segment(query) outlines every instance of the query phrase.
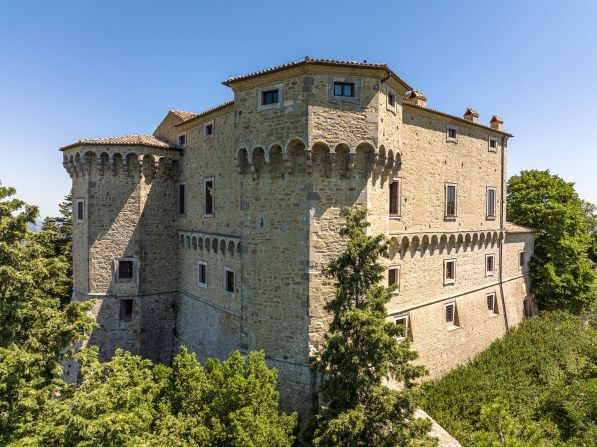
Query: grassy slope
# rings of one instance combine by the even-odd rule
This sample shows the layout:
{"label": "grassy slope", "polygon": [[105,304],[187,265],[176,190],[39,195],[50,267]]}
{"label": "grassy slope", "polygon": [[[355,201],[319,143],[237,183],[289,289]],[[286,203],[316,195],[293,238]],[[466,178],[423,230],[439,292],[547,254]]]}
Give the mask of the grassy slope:
{"label": "grassy slope", "polygon": [[467,365],[459,367],[441,379],[424,385],[427,392],[425,410],[465,446],[473,445],[471,434],[479,428],[479,413],[482,405],[490,404],[497,397],[504,397],[510,403],[510,413],[519,421],[537,421],[542,428],[544,440],[557,445],[597,445],[597,331],[585,319],[562,313],[550,313],[526,321],[504,338],[495,342]]}

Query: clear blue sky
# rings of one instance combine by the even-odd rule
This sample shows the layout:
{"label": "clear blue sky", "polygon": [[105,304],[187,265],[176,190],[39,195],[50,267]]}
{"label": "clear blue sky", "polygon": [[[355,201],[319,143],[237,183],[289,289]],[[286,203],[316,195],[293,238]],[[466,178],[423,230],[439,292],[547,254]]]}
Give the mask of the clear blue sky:
{"label": "clear blue sky", "polygon": [[57,213],[57,204],[69,189],[70,180],[62,167],[58,148],[81,138],[152,132],[170,107],[198,112],[231,98],[231,91],[220,83],[226,78],[309,56],[388,63],[406,81],[426,94],[430,107],[461,116],[468,105],[476,108],[485,124],[493,114],[499,114],[515,137],[509,142],[509,175],[530,168],[548,169],[575,183],[581,196],[597,203],[597,1],[321,1],[160,1],[55,1],[0,0],[0,182],[17,187],[19,196],[40,206],[43,216]]}

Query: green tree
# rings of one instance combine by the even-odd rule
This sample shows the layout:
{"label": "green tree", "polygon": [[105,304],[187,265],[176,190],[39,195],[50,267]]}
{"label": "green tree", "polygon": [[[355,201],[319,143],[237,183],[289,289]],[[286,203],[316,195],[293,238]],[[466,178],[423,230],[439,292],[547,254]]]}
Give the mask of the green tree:
{"label": "green tree", "polygon": [[37,417],[47,400],[60,388],[61,362],[73,352],[66,348],[87,337],[93,326],[93,320],[86,315],[92,303],[72,303],[62,307],[59,293],[67,280],[68,267],[63,257],[47,256],[47,248],[42,243],[43,239],[29,230],[29,224],[33,224],[38,216],[38,209],[14,197],[16,189],[0,186],[0,444],[5,443],[19,427],[26,426]]}
{"label": "green tree", "polygon": [[575,312],[593,306],[596,299],[597,272],[593,269],[588,254],[590,243],[587,221],[581,205],[581,201],[574,189],[574,185],[547,171],[530,170],[511,177],[508,183],[507,216],[514,223],[533,227],[537,230],[535,242],[535,251],[530,263],[530,270],[532,278],[532,291],[544,309],[566,308]]}
{"label": "green tree", "polygon": [[589,258],[595,263],[597,263],[597,205],[594,204],[585,200],[581,200],[581,205],[587,221],[588,223],[588,229],[590,236]]}
{"label": "green tree", "polygon": [[[332,314],[332,319],[318,363],[324,378],[322,397],[324,403],[316,419],[313,443],[317,446],[388,446],[435,445],[435,440],[427,436],[431,422],[413,417],[418,401],[413,381],[425,373],[424,367],[410,364],[418,356],[409,348],[409,341],[398,341],[402,328],[387,320],[386,305],[392,297],[393,288],[381,284],[385,268],[379,261],[380,256],[387,256],[388,241],[383,235],[369,236],[364,232],[367,226],[365,209],[345,209],[346,225],[340,229],[340,235],[347,239],[346,249],[326,267],[324,274],[335,282],[336,296],[326,304],[326,310]],[[402,383],[404,389],[400,392],[384,386],[387,379]]]}

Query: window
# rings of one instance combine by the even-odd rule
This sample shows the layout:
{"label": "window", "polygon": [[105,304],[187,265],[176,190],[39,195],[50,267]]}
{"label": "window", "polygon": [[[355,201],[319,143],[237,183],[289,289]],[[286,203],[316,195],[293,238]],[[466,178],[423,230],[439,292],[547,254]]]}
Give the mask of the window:
{"label": "window", "polygon": [[204,138],[214,138],[215,134],[214,120],[213,122],[213,120],[209,122],[204,124]]}
{"label": "window", "polygon": [[456,327],[458,327],[458,318],[457,314],[456,303],[452,302],[445,305],[445,316],[446,322],[449,328]]}
{"label": "window", "polygon": [[454,284],[455,282],[456,259],[451,259],[449,260],[444,260],[444,285],[450,284]]}
{"label": "window", "polygon": [[354,83],[348,82],[340,82],[336,81],[334,84],[334,96],[349,97],[354,97],[355,86]]}
{"label": "window", "polygon": [[234,294],[235,290],[235,275],[234,271],[227,268],[225,270],[224,282],[225,292]]}
{"label": "window", "polygon": [[389,212],[390,216],[394,216],[395,217],[400,216],[400,180],[396,180],[390,183],[389,191],[390,195],[389,200]]}
{"label": "window", "polygon": [[458,132],[456,127],[448,125],[447,128],[447,142],[452,142],[457,143],[458,141]]}
{"label": "window", "polygon": [[497,140],[493,138],[489,138],[489,143],[488,141],[489,147],[489,151],[492,152],[497,152]]}
{"label": "window", "polygon": [[497,300],[496,295],[495,293],[491,293],[486,295],[486,301],[488,312],[493,315],[497,315]]}
{"label": "window", "polygon": [[182,147],[185,147],[186,145],[186,134],[183,133],[178,135],[178,145]]}
{"label": "window", "polygon": [[387,101],[386,108],[388,110],[394,112],[396,112],[396,94],[394,90],[392,90],[389,86],[387,87],[386,96]]}
{"label": "window", "polygon": [[178,183],[178,210],[179,214],[183,214],[183,216],[186,212],[186,200],[185,189],[185,185],[184,183],[180,183],[179,185]]}
{"label": "window", "polygon": [[206,288],[207,286],[207,263],[202,261],[198,261],[198,267],[197,274],[198,272],[197,282],[199,287]]}
{"label": "window", "polygon": [[388,93],[388,104],[390,107],[394,107],[395,105],[395,94],[391,93]]}
{"label": "window", "polygon": [[397,337],[401,340],[404,340],[408,338],[409,338],[410,327],[409,326],[409,315],[401,315],[397,317],[395,321],[396,325],[400,326],[400,335]]}
{"label": "window", "polygon": [[488,219],[495,219],[496,215],[496,189],[494,188],[487,188],[486,195],[487,218]]}
{"label": "window", "polygon": [[456,219],[457,203],[457,188],[455,184],[446,184],[445,189],[445,218],[452,219]]}
{"label": "window", "polygon": [[131,299],[121,299],[120,302],[120,321],[129,322],[132,320],[133,306],[133,300]]}
{"label": "window", "polygon": [[76,217],[76,222],[81,224],[84,220],[84,200],[81,199],[76,201],[76,211],[75,209]]}
{"label": "window", "polygon": [[214,178],[204,179],[204,192],[205,196],[204,209],[204,216],[214,216]]}
{"label": "window", "polygon": [[278,103],[278,89],[273,90],[263,91],[261,94],[261,104],[263,105],[276,104]]}
{"label": "window", "polygon": [[137,283],[138,277],[138,263],[136,258],[130,257],[122,257],[114,260],[114,283]]}
{"label": "window", "polygon": [[526,262],[525,257],[525,253],[524,251],[520,251],[519,254],[519,270],[522,270],[525,266]]}
{"label": "window", "polygon": [[486,276],[492,276],[494,275],[495,265],[495,261],[494,263],[495,258],[494,254],[490,254],[486,255]]}
{"label": "window", "polygon": [[397,287],[396,291],[397,293],[399,289],[400,275],[400,267],[398,266],[393,266],[395,267],[390,267],[388,271],[388,285],[389,287],[393,286]]}

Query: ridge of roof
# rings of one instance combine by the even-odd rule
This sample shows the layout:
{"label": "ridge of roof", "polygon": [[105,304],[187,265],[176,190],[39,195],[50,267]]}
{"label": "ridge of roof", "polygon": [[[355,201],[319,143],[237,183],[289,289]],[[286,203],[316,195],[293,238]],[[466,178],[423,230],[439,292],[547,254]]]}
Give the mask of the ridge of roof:
{"label": "ridge of roof", "polygon": [[329,65],[354,67],[378,69],[382,69],[387,70],[389,75],[393,76],[401,83],[411,91],[412,87],[396,74],[387,64],[352,61],[346,61],[331,59],[324,59],[312,58],[307,56],[303,59],[283,64],[266,69],[261,70],[244,75],[236,76],[230,78],[222,83],[227,86],[236,82],[291,68],[309,64],[318,65]]}
{"label": "ridge of roof", "polygon": [[431,108],[415,104],[407,100],[403,101],[404,105],[437,114],[468,124],[486,129],[509,137],[513,137],[514,136],[510,133],[487,126],[483,124],[473,122],[466,119],[462,117],[454,115]]}
{"label": "ridge of roof", "polygon": [[178,117],[183,120],[186,120],[195,117],[197,114],[193,112],[189,112],[175,109],[168,110]]}
{"label": "ridge of roof", "polygon": [[512,223],[513,222],[506,222],[505,225],[505,229],[507,233],[534,233],[537,231],[534,228],[520,225]]}
{"label": "ridge of roof", "polygon": [[195,115],[184,120],[179,123],[175,124],[175,127],[177,127],[185,124],[196,119],[202,118],[203,117],[211,113],[224,108],[233,104],[234,104],[234,100],[229,100],[225,102],[217,105],[198,114],[193,114]]}
{"label": "ridge of roof", "polygon": [[77,142],[61,147],[60,150],[65,150],[76,146],[103,145],[126,146],[144,146],[161,148],[166,149],[174,149],[181,150],[181,148],[174,144],[170,143],[164,139],[156,137],[152,135],[148,135],[132,134],[134,135],[129,135],[78,140]]}

